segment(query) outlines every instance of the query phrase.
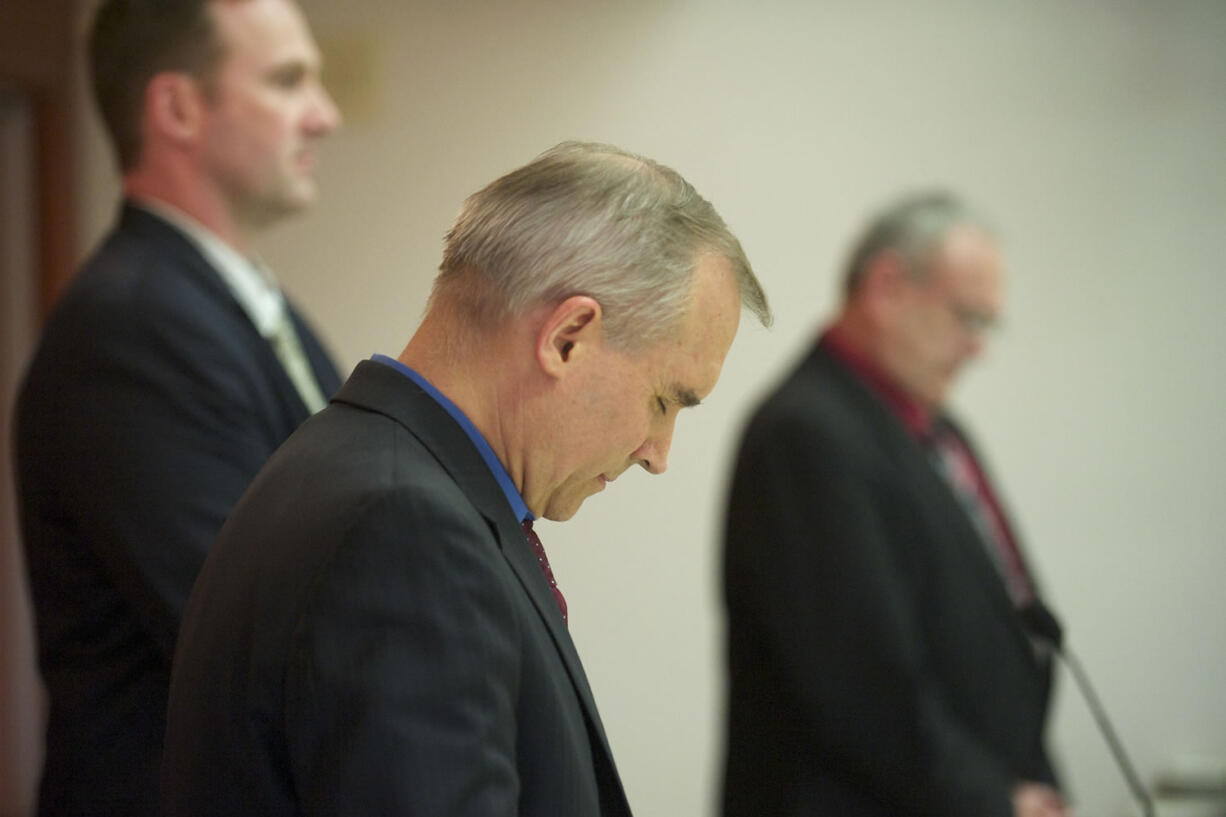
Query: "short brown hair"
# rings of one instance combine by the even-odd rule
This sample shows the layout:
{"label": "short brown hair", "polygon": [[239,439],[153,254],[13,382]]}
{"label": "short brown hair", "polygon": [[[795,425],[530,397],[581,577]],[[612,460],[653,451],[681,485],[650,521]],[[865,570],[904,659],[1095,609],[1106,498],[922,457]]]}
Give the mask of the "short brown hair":
{"label": "short brown hair", "polygon": [[209,0],[104,0],[95,15],[89,37],[89,58],[94,96],[107,131],[116,151],[121,171],[131,170],[139,161],[142,148],[141,127],[145,89],[156,74],[167,71],[181,72],[206,80],[220,59],[223,50],[208,10]]}

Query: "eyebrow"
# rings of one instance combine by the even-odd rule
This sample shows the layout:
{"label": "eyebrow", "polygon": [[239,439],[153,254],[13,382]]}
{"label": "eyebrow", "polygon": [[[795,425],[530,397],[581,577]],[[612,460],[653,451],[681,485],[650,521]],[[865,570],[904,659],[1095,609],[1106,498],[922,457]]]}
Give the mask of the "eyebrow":
{"label": "eyebrow", "polygon": [[269,78],[280,80],[297,80],[310,74],[313,68],[302,59],[293,58],[270,66],[266,74]]}

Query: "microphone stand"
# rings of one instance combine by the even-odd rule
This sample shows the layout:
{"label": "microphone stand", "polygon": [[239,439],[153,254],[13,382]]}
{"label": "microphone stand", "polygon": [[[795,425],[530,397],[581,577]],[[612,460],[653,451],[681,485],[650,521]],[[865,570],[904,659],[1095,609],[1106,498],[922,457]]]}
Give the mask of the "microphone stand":
{"label": "microphone stand", "polygon": [[1040,600],[1035,599],[1030,604],[1018,609],[1019,620],[1024,630],[1039,642],[1047,645],[1051,653],[1058,655],[1069,669],[1087,704],[1100,731],[1105,738],[1119,768],[1123,774],[1134,797],[1141,807],[1143,817],[1154,817],[1155,808],[1152,800],[1141,781],[1113,727],[1079,660],[1064,644],[1063,631],[1058,621]]}
{"label": "microphone stand", "polygon": [[1154,817],[1155,813],[1154,803],[1142,784],[1138,775],[1090,683],[1089,679],[1080,662],[1066,646],[1053,644],[1053,652],[1059,655],[1069,669],[1082,693],[1101,732],[1106,740],[1119,767],[1123,774],[1134,797],[1140,805],[1143,817]]}

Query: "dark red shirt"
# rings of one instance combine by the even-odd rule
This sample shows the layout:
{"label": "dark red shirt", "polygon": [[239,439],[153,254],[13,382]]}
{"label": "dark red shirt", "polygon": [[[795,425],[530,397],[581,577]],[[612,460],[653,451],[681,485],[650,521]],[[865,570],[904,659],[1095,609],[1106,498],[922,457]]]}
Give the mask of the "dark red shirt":
{"label": "dark red shirt", "polygon": [[870,387],[894,412],[913,435],[922,442],[927,441],[932,432],[933,414],[927,407],[910,396],[870,359],[845,340],[836,327],[824,331],[818,344],[844,364],[860,379]]}
{"label": "dark red shirt", "polygon": [[962,435],[954,426],[908,394],[874,362],[848,342],[835,327],[822,333],[818,345],[844,365],[882,399],[917,441],[940,462],[940,471],[966,509],[974,524],[993,551],[991,555],[1016,606],[1023,606],[1033,599],[1034,589],[1011,526],[984,469]]}

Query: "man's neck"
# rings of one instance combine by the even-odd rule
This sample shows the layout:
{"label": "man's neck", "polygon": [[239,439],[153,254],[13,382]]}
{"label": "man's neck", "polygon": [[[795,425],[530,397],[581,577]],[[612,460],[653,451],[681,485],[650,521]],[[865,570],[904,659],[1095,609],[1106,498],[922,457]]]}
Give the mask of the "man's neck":
{"label": "man's neck", "polygon": [[399,361],[420,374],[457,406],[474,424],[501,457],[501,452],[495,427],[490,426],[497,412],[490,409],[491,400],[487,396],[498,372],[486,370],[488,361],[479,355],[469,353],[465,340],[456,336],[455,322],[439,319],[437,315],[429,312],[412,338],[398,357]]}
{"label": "man's neck", "polygon": [[159,203],[173,208],[189,217],[245,257],[251,253],[251,245],[249,233],[225,204],[219,195],[212,194],[194,179],[189,179],[174,173],[136,170],[124,175],[122,186],[124,196],[139,201]]}
{"label": "man's neck", "polygon": [[937,410],[909,392],[892,376],[883,361],[877,332],[862,316],[853,311],[846,310],[823,332],[822,343],[862,381],[878,394],[914,435],[923,436],[928,433]]}
{"label": "man's neck", "polygon": [[530,430],[524,407],[530,403],[525,392],[532,374],[522,368],[522,358],[514,352],[530,342],[514,333],[524,328],[516,324],[492,337],[475,337],[473,329],[465,327],[461,317],[446,314],[435,304],[398,358],[404,364],[420,374],[457,406],[481,433],[518,487],[522,489],[524,464],[520,455],[529,442],[524,435]]}

